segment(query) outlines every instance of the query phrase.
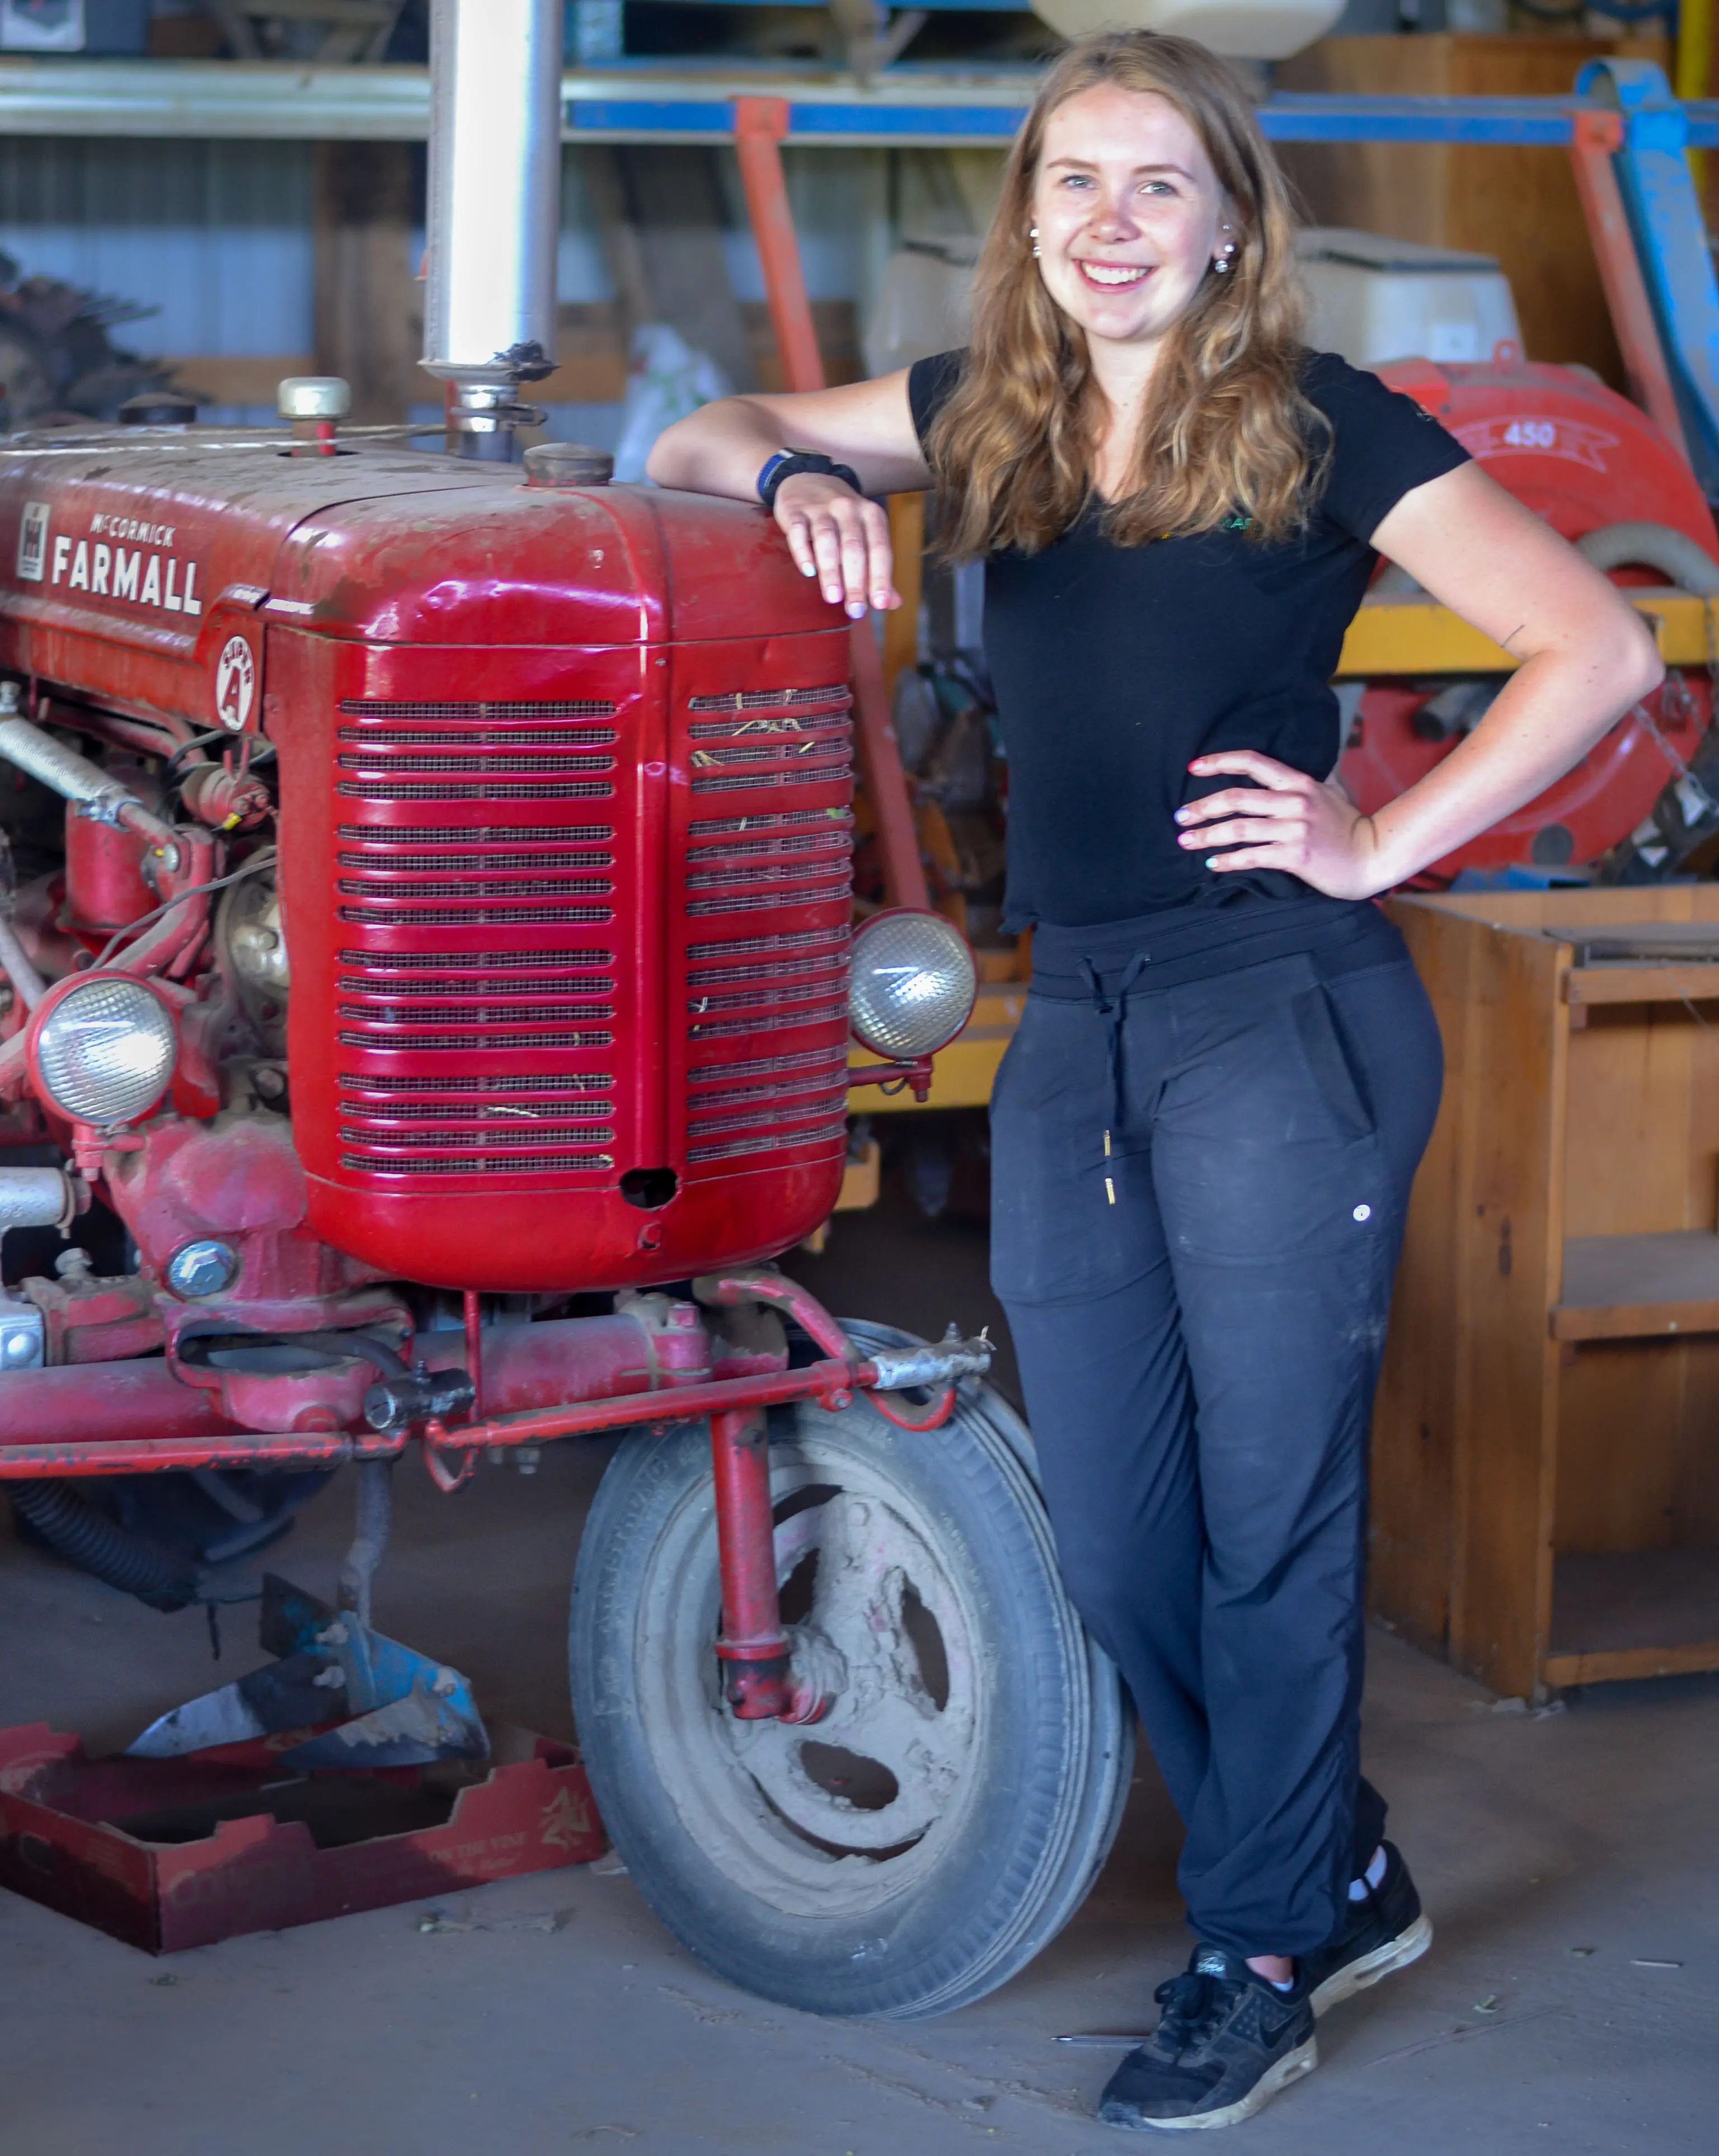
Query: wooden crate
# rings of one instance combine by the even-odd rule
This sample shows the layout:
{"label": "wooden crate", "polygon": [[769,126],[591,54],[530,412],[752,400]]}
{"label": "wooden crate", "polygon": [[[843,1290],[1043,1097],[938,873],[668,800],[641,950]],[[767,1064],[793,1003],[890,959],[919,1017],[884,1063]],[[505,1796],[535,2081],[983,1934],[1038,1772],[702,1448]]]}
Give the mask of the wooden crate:
{"label": "wooden crate", "polygon": [[1719,899],[1713,886],[1394,899],[1390,902],[1439,1013],[1448,1059],[1444,1103],[1414,1192],[1375,1424],[1372,1593],[1379,1614],[1505,1695],[1525,1697],[1600,1680],[1719,1668]]}

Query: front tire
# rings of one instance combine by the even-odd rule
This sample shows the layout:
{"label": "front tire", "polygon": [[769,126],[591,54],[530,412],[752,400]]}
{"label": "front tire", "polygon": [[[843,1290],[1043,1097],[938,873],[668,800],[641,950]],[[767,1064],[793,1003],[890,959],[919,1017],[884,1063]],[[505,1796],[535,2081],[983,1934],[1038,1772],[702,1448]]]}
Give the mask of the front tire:
{"label": "front tire", "polygon": [[[1114,1668],[1087,1637],[1062,1590],[1024,1428],[989,1387],[965,1384],[950,1424],[919,1435],[895,1429],[863,1399],[833,1415],[805,1401],[770,1411],[777,1573],[799,1666],[835,1695],[831,1712],[815,1726],[738,1722],[722,1703],[715,1651],[720,1608],[708,1430],[703,1424],[626,1440],[605,1476],[580,1547],[570,1635],[574,1705],[583,1753],[604,1822],[646,1901],[681,1941],[716,1971],[748,1990],[809,2011],[919,2019],[968,2004],[1008,1979],[1057,1933],[1083,1898],[1113,1840],[1130,1773],[1133,1725]],[[862,1346],[907,1336],[851,1326]]]}

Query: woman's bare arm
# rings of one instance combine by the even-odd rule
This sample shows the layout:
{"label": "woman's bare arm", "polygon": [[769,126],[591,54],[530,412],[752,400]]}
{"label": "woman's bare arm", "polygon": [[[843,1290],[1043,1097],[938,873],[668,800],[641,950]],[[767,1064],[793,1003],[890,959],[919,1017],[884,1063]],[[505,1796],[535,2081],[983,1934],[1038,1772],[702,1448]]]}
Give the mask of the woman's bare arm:
{"label": "woman's bare arm", "polygon": [[1643,619],[1610,583],[1535,514],[1470,463],[1409,491],[1383,520],[1372,542],[1444,604],[1521,661],[1475,731],[1425,777],[1372,817],[1360,815],[1341,790],[1248,751],[1200,758],[1191,767],[1196,774],[1233,773],[1256,780],[1253,788],[1223,789],[1178,812],[1185,848],[1229,848],[1209,864],[1216,870],[1284,868],[1331,896],[1362,898],[1393,886],[1449,854],[1545,790],[1663,678],[1664,667]]}
{"label": "woman's bare arm", "polygon": [[881,609],[901,603],[893,587],[888,520],[869,495],[924,489],[930,481],[908,406],[906,372],[876,380],[799,395],[748,395],[708,403],[664,431],[650,453],[648,476],[661,486],[755,500],[757,476],[769,456],[786,448],[816,451],[856,470],[867,494],[858,496],[841,481],[818,474],[795,474],[776,492],[775,513],[802,574],[819,577],[825,598],[857,619],[870,604]]}

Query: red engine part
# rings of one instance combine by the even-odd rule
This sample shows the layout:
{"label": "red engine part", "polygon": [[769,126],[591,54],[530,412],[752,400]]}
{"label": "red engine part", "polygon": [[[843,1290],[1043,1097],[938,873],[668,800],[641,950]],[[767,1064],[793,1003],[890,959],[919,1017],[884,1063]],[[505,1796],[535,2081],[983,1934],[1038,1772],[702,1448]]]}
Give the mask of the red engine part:
{"label": "red engine part", "polygon": [[[768,518],[746,506],[636,490],[524,486],[517,470],[370,449],[314,460],[229,446],[215,454],[185,441],[8,459],[0,511],[22,539],[0,552],[0,665],[46,685],[59,712],[92,708],[202,732],[265,733],[278,757],[280,909],[291,973],[286,1036],[300,1215],[288,1226],[275,1168],[262,1175],[270,1224],[240,1224],[289,1293],[327,1292],[331,1272],[466,1289],[536,1291],[646,1285],[775,1254],[827,1216],[845,1160],[851,831],[850,663],[846,624],[795,570]],[[190,1212],[212,1218],[208,1182],[166,1210],[116,1164],[116,1198],[154,1265]]]}
{"label": "red engine part", "polygon": [[69,807],[65,821],[66,924],[73,932],[97,944],[153,908],[159,901],[142,873],[151,842],[144,835]]}
{"label": "red engine part", "polygon": [[[1719,559],[1719,534],[1691,470],[1648,417],[1584,371],[1519,361],[1449,367],[1416,359],[1381,367],[1382,377],[1430,410],[1500,484],[1572,541],[1611,524],[1640,521],[1670,526]],[[1667,747],[1639,717],[1628,717],[1542,795],[1434,865],[1432,874],[1449,875],[1466,866],[1495,869],[1516,864],[1552,867],[1593,862],[1639,824],[1678,768],[1666,748],[1687,761],[1711,716],[1711,685],[1705,677],[1672,675],[1644,706]],[[1371,813],[1418,781],[1451,751],[1453,741],[1422,738],[1415,722],[1444,683],[1387,680],[1367,684],[1339,768],[1360,807]],[[1655,584],[1660,577],[1626,575],[1627,580]]]}

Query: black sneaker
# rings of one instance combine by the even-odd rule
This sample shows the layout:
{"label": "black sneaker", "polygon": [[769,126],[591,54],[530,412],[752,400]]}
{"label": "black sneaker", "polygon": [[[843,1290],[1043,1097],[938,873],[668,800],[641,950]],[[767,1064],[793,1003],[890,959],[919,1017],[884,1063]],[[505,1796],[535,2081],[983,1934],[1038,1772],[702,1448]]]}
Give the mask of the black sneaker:
{"label": "black sneaker", "polygon": [[1253,2117],[1282,2087],[1311,2071],[1318,2061],[1314,2015],[1304,1984],[1284,1994],[1249,1969],[1244,1959],[1218,1948],[1202,1945],[1186,1973],[1158,1988],[1154,1996],[1163,2010],[1159,2027],[1144,2045],[1130,2053],[1107,2085],[1097,2113],[1102,2122],[1137,2129],[1184,2130],[1227,2126]]}
{"label": "black sneaker", "polygon": [[1350,1903],[1345,1927],[1326,1948],[1297,1959],[1298,1984],[1307,1991],[1315,2015],[1418,1959],[1430,1945],[1434,1933],[1400,1851],[1388,1841],[1383,1844],[1387,1866],[1377,1888],[1368,1887],[1363,1899]]}

